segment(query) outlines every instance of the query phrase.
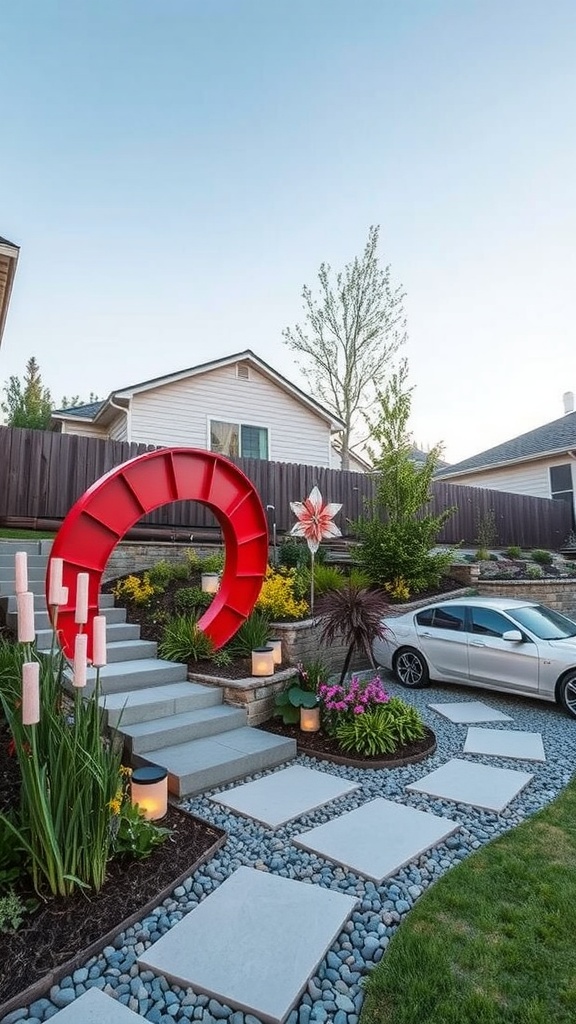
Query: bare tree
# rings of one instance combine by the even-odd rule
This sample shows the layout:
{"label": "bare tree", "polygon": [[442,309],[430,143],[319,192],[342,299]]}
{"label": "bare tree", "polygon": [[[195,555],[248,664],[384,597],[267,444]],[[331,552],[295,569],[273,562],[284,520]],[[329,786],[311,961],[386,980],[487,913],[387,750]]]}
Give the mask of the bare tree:
{"label": "bare tree", "polygon": [[406,339],[406,322],[403,304],[404,293],[401,287],[393,288],[390,279],[390,266],[381,267],[378,255],[379,226],[371,226],[363,255],[355,259],[333,277],[330,265],[322,263],[318,272],[319,294],[317,299],[308,286],[304,286],[302,294],[305,317],[304,326],[297,325],[282,332],[286,344],[305,360],[299,365],[315,396],[344,421],[345,426],[341,436],[342,469],[348,469],[352,434],[360,408],[367,409],[384,386],[391,358]]}

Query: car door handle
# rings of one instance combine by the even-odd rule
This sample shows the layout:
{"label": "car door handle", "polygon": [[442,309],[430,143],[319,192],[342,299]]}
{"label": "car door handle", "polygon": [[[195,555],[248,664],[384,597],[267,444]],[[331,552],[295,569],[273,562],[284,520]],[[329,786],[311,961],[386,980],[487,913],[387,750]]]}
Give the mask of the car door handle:
{"label": "car door handle", "polygon": [[470,646],[479,647],[484,647],[486,646],[483,642],[477,641],[470,641]]}
{"label": "car door handle", "polygon": [[429,638],[432,636],[431,632],[427,631],[423,631],[421,634],[421,636]]}

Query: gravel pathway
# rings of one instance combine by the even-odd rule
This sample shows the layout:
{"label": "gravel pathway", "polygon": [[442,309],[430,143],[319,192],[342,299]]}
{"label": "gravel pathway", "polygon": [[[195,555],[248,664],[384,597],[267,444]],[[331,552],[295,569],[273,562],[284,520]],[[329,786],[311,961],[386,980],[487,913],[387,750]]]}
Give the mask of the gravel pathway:
{"label": "gravel pathway", "polygon": [[[99,987],[154,1024],[191,1020],[207,1024],[226,1019],[231,1024],[261,1024],[254,1016],[237,1011],[210,998],[170,984],[138,966],[136,957],[242,864],[359,897],[360,903],[310,982],[297,1008],[289,1016],[286,1024],[357,1024],[363,997],[361,978],[379,961],[401,921],[426,888],[475,849],[511,828],[551,801],[568,784],[576,764],[576,722],[550,704],[462,687],[436,686],[409,693],[387,678],[386,688],[417,706],[438,737],[437,754],[418,764],[387,770],[355,769],[299,757],[294,763],[329,772],[360,784],[361,789],[272,832],[252,820],[226,812],[205,795],[185,801],[185,806],[195,814],[228,831],[226,846],[181,886],[155,912],[117,937],[116,942],[50,990],[49,996],[4,1017],[0,1024],[12,1024],[21,1019],[31,1024],[46,1021],[90,987]],[[291,845],[291,838],[305,828],[321,824],[378,796],[460,821],[459,832],[379,885]],[[406,791],[405,787],[447,762],[453,756],[492,766],[525,769],[535,777],[501,814],[497,814]],[[538,763],[462,753],[468,726],[451,723],[429,709],[429,703],[479,699],[511,716],[512,722],[486,723],[487,728],[511,728],[541,733],[548,761]],[[220,792],[239,784],[234,783],[211,792]]]}

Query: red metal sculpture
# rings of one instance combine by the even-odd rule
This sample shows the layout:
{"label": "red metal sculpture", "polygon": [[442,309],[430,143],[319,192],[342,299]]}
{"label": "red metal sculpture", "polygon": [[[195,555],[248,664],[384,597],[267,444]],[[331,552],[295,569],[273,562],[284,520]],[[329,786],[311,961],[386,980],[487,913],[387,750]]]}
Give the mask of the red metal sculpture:
{"label": "red metal sculpture", "polygon": [[207,506],[217,518],[223,533],[226,553],[224,573],[218,593],[199,622],[199,626],[212,640],[216,648],[223,646],[234,634],[250,613],[259,595],[268,560],[268,535],[265,511],[253,484],[236,466],[223,456],[202,450],[186,448],[169,448],[143,454],[117,467],[96,481],[75,504],[66,517],[53,543],[46,578],[49,582],[52,558],[63,558],[63,585],[68,587],[68,603],[59,608],[57,624],[61,645],[68,658],[73,656],[74,635],[78,632],[74,619],[77,574],[82,571],[89,574],[88,621],[89,653],[91,657],[92,621],[98,610],[98,600],[102,574],[111,553],[129,529],[144,515],[165,504],[179,500],[196,500]]}

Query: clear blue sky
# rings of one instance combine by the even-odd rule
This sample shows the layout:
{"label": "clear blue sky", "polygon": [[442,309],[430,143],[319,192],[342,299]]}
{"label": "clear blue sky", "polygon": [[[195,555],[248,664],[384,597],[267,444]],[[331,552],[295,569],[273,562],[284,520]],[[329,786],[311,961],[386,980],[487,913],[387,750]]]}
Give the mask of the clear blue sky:
{"label": "clear blue sky", "polygon": [[0,234],[21,245],[21,259],[0,357],[0,382],[22,374],[27,357],[35,353],[53,397],[111,390],[249,347],[295,381],[302,383],[280,331],[302,319],[300,292],[304,282],[312,285],[322,259],[338,268],[362,250],[370,223],[381,224],[381,255],[407,293],[409,341],[405,351],[415,386],[412,428],[422,445],[445,441],[445,458],[455,461],[562,415],[561,393],[576,389],[576,3],[572,0],[52,0],[18,0],[0,9],[2,120],[0,159]]}

